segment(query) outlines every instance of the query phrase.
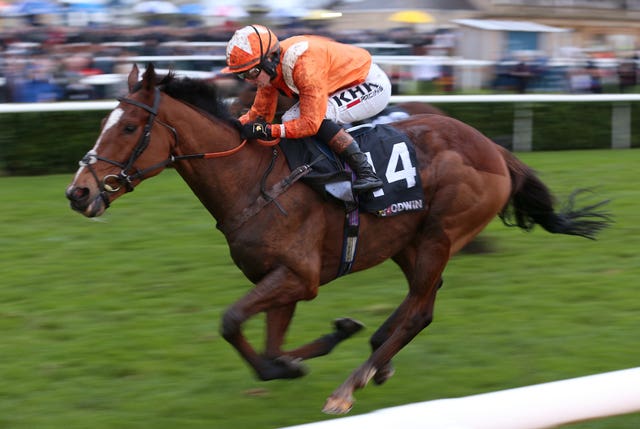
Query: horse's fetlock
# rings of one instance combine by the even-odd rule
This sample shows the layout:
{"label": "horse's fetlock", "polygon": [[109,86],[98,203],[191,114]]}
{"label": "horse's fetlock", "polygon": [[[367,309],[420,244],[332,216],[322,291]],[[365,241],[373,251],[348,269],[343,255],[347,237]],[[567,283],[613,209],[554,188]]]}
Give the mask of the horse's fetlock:
{"label": "horse's fetlock", "polygon": [[375,375],[377,372],[377,368],[373,367],[369,367],[360,374],[360,377],[356,377],[354,381],[354,387],[357,389],[361,389],[365,387],[368,383]]}

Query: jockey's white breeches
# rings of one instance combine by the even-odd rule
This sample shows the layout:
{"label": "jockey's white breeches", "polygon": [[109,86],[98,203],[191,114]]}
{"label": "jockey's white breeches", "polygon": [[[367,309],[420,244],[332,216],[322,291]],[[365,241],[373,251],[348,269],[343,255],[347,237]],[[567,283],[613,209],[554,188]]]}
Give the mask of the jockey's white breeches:
{"label": "jockey's white breeches", "polygon": [[[376,64],[372,63],[368,75],[363,83],[341,90],[329,95],[327,109],[325,117],[339,124],[348,124],[369,118],[379,113],[388,105],[391,95],[391,83],[385,72]],[[282,120],[285,122],[300,117],[300,110],[299,103],[296,103],[283,114]]]}

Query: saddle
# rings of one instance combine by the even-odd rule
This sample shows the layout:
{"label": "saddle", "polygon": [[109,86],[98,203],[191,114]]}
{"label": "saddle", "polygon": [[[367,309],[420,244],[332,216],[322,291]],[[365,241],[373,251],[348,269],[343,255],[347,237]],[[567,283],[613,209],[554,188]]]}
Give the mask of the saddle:
{"label": "saddle", "polygon": [[323,142],[314,137],[299,139],[282,139],[279,144],[292,171],[303,166],[310,166],[310,172],[300,179],[328,199],[333,199],[344,204],[347,212],[358,208],[362,211],[374,214],[381,217],[396,215],[400,213],[424,209],[424,200],[415,150],[413,144],[406,135],[393,126],[385,124],[364,124],[347,130],[358,143],[362,151],[367,154],[377,175],[381,178],[384,184],[382,188],[373,192],[356,194],[351,189],[353,174],[347,164],[343,161]]}

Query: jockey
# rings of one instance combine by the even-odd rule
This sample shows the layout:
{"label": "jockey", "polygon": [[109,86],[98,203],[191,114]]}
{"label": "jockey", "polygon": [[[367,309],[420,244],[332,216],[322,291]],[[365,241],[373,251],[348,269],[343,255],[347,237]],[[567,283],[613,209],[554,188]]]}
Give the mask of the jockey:
{"label": "jockey", "polygon": [[[362,48],[339,43],[327,38],[311,35],[294,36],[280,41],[270,29],[261,25],[249,25],[236,31],[227,46],[226,56],[227,66],[221,72],[232,73],[258,86],[256,97],[250,110],[239,118],[244,138],[258,138],[266,140],[278,138],[302,138],[316,135],[336,153],[343,157],[355,173],[357,177],[352,187],[357,192],[368,191],[380,188],[383,183],[377,176],[356,142],[341,125],[369,118],[383,110],[388,104],[391,94],[391,84],[387,76],[372,60],[371,55]],[[298,100],[282,117],[282,124],[270,124],[275,115],[279,93]]]}

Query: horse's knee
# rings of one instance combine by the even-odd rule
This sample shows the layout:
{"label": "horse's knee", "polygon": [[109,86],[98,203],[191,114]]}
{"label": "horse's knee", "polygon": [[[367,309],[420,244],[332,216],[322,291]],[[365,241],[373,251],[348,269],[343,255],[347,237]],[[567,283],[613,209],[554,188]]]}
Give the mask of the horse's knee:
{"label": "horse's knee", "polygon": [[411,321],[409,326],[409,330],[418,332],[425,328],[432,323],[433,319],[433,311],[424,311],[417,314],[409,320]]}
{"label": "horse's knee", "polygon": [[428,312],[430,313],[424,316],[423,315],[422,322],[423,324],[422,329],[426,328],[426,327],[432,323],[433,319],[433,314],[432,312]]}
{"label": "horse's knee", "polygon": [[240,332],[241,322],[242,320],[240,316],[237,311],[231,308],[226,311],[223,316],[222,321],[220,332],[225,340],[230,341],[237,336]]}

